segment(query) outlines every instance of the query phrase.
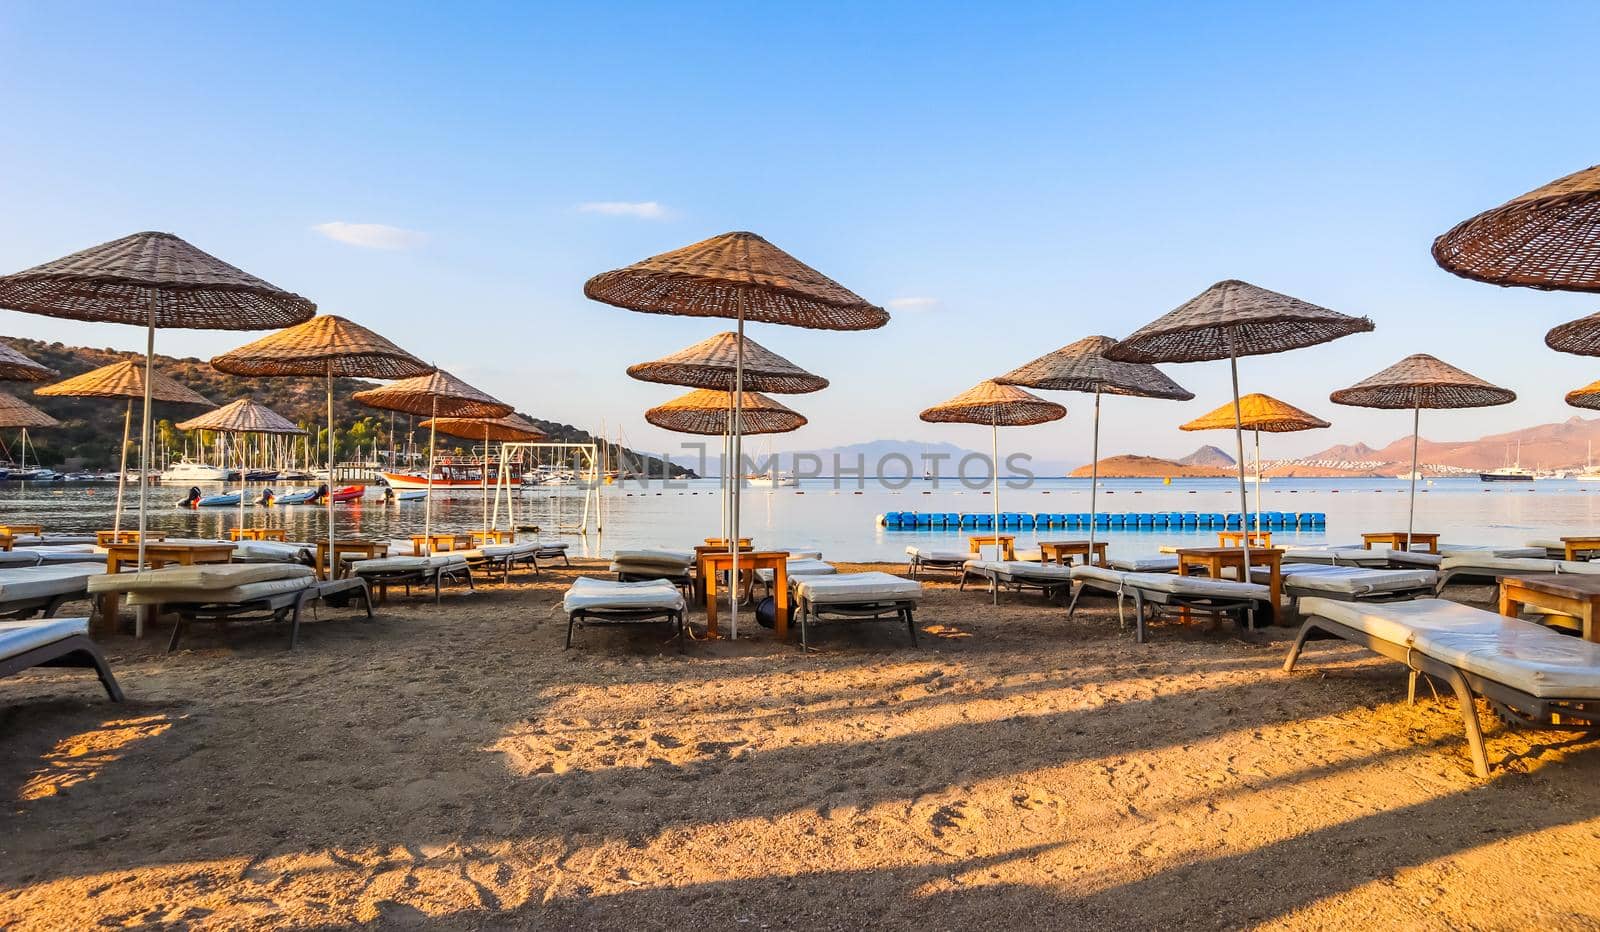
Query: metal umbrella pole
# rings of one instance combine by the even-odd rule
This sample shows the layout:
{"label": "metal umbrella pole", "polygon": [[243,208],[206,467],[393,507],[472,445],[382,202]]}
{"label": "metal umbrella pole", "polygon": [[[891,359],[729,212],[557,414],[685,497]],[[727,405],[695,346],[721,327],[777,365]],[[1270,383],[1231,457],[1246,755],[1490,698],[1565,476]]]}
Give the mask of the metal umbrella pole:
{"label": "metal umbrella pole", "polygon": [[729,480],[732,484],[731,510],[732,532],[728,541],[731,553],[731,575],[729,589],[730,613],[730,639],[736,640],[737,634],[740,575],[741,509],[742,428],[744,366],[744,301],[742,293],[738,300],[734,405],[734,416],[731,428],[734,462]]}
{"label": "metal umbrella pole", "polygon": [[[1241,507],[1241,544],[1243,563],[1240,582],[1249,582],[1250,574],[1250,516],[1245,474],[1244,453],[1242,434],[1242,418],[1237,367],[1237,357],[1233,340],[1233,335],[1230,328],[1228,342],[1235,427],[1237,466]],[[1272,606],[1275,613],[1277,606]]]}
{"label": "metal umbrella pole", "polygon": [[431,517],[433,478],[435,466],[435,453],[437,432],[436,427],[438,398],[436,394],[431,398],[432,413],[430,419],[430,428],[429,451],[425,509],[425,525],[424,530],[425,542],[428,552],[432,554],[431,527]]}
{"label": "metal umbrella pole", "polygon": [[[1002,557],[1004,552],[1001,545],[1000,532],[999,475],[997,408],[991,411],[992,455],[991,461],[993,510],[994,519],[993,540],[996,557]],[[998,605],[998,579],[991,580],[992,604]]]}
{"label": "metal umbrella pole", "polygon": [[1255,511],[1259,521],[1259,517],[1262,512],[1262,491],[1263,476],[1260,443],[1260,427],[1254,428],[1255,452],[1256,492],[1256,507]]}
{"label": "metal umbrella pole", "polygon": [[328,427],[328,472],[327,493],[325,502],[327,525],[329,564],[328,572],[330,580],[337,575],[338,566],[336,545],[334,499],[333,494],[335,483],[335,428],[333,398],[333,363],[330,358],[326,365],[326,408]]}
{"label": "metal umbrella pole", "polygon": [[113,538],[114,542],[120,538],[120,520],[123,510],[124,494],[127,466],[127,450],[131,428],[132,399],[128,398],[126,402],[124,425],[120,455],[119,471],[116,507],[113,524]]}
{"label": "metal umbrella pole", "polygon": [[137,550],[138,570],[143,571],[145,559],[145,538],[148,527],[147,518],[148,454],[151,442],[152,373],[155,326],[158,304],[157,291],[151,290],[147,330],[147,346],[143,390],[143,406],[140,462],[139,537]]}
{"label": "metal umbrella pole", "polygon": [[1411,463],[1407,534],[1406,543],[1406,550],[1410,551],[1412,547],[1412,537],[1414,530],[1414,520],[1416,485],[1418,470],[1418,450],[1420,426],[1420,405],[1414,405],[1414,424]]}
{"label": "metal umbrella pole", "polygon": [[1102,390],[1097,383],[1095,391],[1091,471],[1091,518],[1089,536],[1089,552],[1086,558],[1089,563],[1094,563],[1097,517],[1096,499],[1098,482],[1098,449],[1101,403]]}

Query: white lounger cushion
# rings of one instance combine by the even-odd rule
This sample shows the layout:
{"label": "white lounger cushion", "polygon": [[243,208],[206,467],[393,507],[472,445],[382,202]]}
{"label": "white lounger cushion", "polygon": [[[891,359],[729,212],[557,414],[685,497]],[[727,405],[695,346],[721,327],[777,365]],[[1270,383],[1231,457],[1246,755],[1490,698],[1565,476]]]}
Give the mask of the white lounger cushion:
{"label": "white lounger cushion", "polygon": [[1600,574],[1600,563],[1529,558],[1511,558],[1479,553],[1467,554],[1452,554],[1445,557],[1441,563],[1441,570],[1470,574],[1474,571],[1481,571],[1481,575],[1503,575],[1521,573],[1559,573]]}
{"label": "white lounger cushion", "polygon": [[1171,572],[1176,571],[1178,564],[1178,558],[1174,555],[1161,555],[1153,557],[1142,557],[1134,558],[1120,557],[1108,559],[1111,568],[1127,572]]}
{"label": "white lounger cushion", "polygon": [[1430,599],[1385,604],[1349,603],[1313,598],[1302,603],[1302,612],[1346,625],[1387,642],[1407,646],[1440,661],[1540,698],[1600,699],[1600,645],[1558,633],[1537,624],[1444,600]]}
{"label": "white lounger cushion", "polygon": [[1358,548],[1293,548],[1286,550],[1282,558],[1282,564],[1315,564],[1384,567],[1390,562],[1389,550],[1369,550]]}
{"label": "white lounger cushion", "polygon": [[66,595],[76,592],[87,592],[87,582],[89,578],[104,575],[103,570],[87,565],[45,565],[26,567],[8,567],[0,570],[0,603]]}
{"label": "white lounger cushion", "polygon": [[1071,569],[1072,579],[1097,582],[1104,588],[1109,586],[1118,590],[1138,589],[1194,597],[1233,599],[1248,599],[1266,602],[1270,601],[1270,589],[1265,585],[1227,580],[1218,580],[1201,577],[1187,577],[1174,574],[1126,572],[1095,566],[1074,565]]}
{"label": "white lounger cushion", "polygon": [[978,559],[978,554],[967,551],[953,550],[926,549],[915,546],[907,546],[905,552],[919,562],[963,563],[972,560]]}
{"label": "white lounger cushion", "polygon": [[25,566],[35,566],[41,562],[39,555],[31,550],[16,550],[12,551],[0,551],[0,567]]}
{"label": "white lounger cushion", "polygon": [[915,601],[921,598],[923,590],[919,582],[881,572],[864,572],[800,578],[794,586],[797,597],[814,605],[868,603],[894,601]]}
{"label": "white lounger cushion", "polygon": [[256,582],[307,577],[313,573],[310,568],[302,565],[267,563],[247,563],[243,564],[208,564],[185,566],[172,566],[130,574],[99,575],[89,578],[89,592],[132,592],[144,590],[208,590],[225,589]]}
{"label": "white lounger cushion", "polygon": [[309,562],[315,545],[311,544],[270,541],[236,541],[232,559],[236,562]]}
{"label": "white lounger cushion", "polygon": [[1052,583],[1066,583],[1071,581],[1071,568],[1066,566],[1020,561],[969,560],[964,565],[965,569],[988,576],[997,576],[1003,579],[1037,580]]}
{"label": "white lounger cushion", "polygon": [[[1283,585],[1301,589],[1323,591],[1355,596],[1421,589],[1433,589],[1438,574],[1430,570],[1398,569],[1369,569],[1360,567],[1311,564],[1295,564],[1282,567],[1281,578]],[[1270,575],[1265,569],[1254,569],[1252,573],[1252,580],[1258,583],[1267,582]]]}
{"label": "white lounger cushion", "polygon": [[222,589],[210,590],[180,589],[152,589],[129,592],[127,601],[130,606],[181,603],[243,603],[267,598],[287,592],[295,592],[312,586],[315,582],[310,575],[291,578],[248,583]]}
{"label": "white lounger cushion", "polygon": [[467,561],[462,552],[449,552],[422,556],[396,556],[354,561],[351,565],[351,571],[359,574],[366,573],[391,573],[430,569],[438,569],[465,566]]}
{"label": "white lounger cushion", "polygon": [[31,621],[0,621],[0,659],[7,659],[18,656],[28,651],[78,635],[88,635],[88,618],[64,618]]}
{"label": "white lounger cushion", "polygon": [[662,580],[635,582],[620,582],[579,576],[566,591],[563,601],[563,608],[569,614],[579,610],[595,610],[612,609],[629,611],[654,609],[682,611],[686,606],[680,591],[669,582]]}
{"label": "white lounger cushion", "polygon": [[22,535],[13,537],[13,547],[33,547],[59,545],[78,545],[87,544],[93,546],[97,540],[96,535],[68,534],[50,534],[42,537],[37,535]]}
{"label": "white lounger cushion", "polygon": [[96,553],[93,545],[71,545],[58,548],[29,548],[10,551],[0,551],[0,567],[69,564],[73,563],[96,564],[103,569],[106,561],[104,551]]}
{"label": "white lounger cushion", "polygon": [[516,544],[487,544],[470,550],[458,551],[463,557],[469,560],[486,559],[495,560],[531,556],[538,552],[538,545],[531,543],[520,543]]}
{"label": "white lounger cushion", "polygon": [[[837,573],[837,569],[832,565],[819,559],[790,557],[786,562],[786,573],[790,578],[804,576],[832,575]],[[763,581],[770,582],[773,578],[773,571],[769,569],[756,569],[756,576]]]}
{"label": "white lounger cushion", "polygon": [[691,571],[691,567],[672,564],[646,563],[624,563],[614,562],[609,565],[610,572],[644,576],[655,576],[674,579],[689,577]]}

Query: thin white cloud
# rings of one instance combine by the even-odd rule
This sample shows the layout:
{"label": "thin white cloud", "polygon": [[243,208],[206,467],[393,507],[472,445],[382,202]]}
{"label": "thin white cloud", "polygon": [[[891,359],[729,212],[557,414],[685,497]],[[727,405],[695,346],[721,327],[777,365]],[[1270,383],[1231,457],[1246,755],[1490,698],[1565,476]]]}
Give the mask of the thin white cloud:
{"label": "thin white cloud", "polygon": [[330,239],[343,243],[364,248],[387,250],[404,250],[416,248],[426,241],[427,234],[383,224],[332,221],[315,225],[311,229]]}
{"label": "thin white cloud", "polygon": [[611,201],[582,202],[577,209],[581,212],[612,216],[621,216],[642,219],[665,219],[669,214],[667,208],[659,202],[652,201],[636,202]]}
{"label": "thin white cloud", "polygon": [[939,304],[939,300],[933,297],[919,296],[896,297],[886,302],[888,307],[892,309],[913,312],[930,310]]}

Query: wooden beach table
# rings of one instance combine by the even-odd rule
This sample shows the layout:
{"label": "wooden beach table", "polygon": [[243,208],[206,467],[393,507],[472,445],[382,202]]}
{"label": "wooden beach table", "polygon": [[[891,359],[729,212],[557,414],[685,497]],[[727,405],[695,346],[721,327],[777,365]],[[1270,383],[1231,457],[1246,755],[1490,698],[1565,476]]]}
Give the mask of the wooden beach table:
{"label": "wooden beach table", "polygon": [[[1236,547],[1178,548],[1176,552],[1179,561],[1178,574],[1191,576],[1190,569],[1204,569],[1212,579],[1225,579],[1222,570],[1230,567],[1238,571],[1238,581],[1250,582],[1249,573],[1243,568],[1245,548]],[[1270,608],[1275,621],[1280,608],[1281,586],[1281,559],[1285,551],[1280,548],[1253,549],[1249,550],[1251,567],[1266,567],[1269,572]]]}
{"label": "wooden beach table", "polygon": [[474,547],[486,544],[508,544],[515,543],[515,531],[511,530],[491,529],[487,531],[474,531],[468,533]]}
{"label": "wooden beach table", "polygon": [[1271,548],[1271,531],[1242,531],[1224,530],[1218,532],[1219,546],[1228,547],[1228,546],[1239,547],[1248,532],[1249,536],[1249,547],[1254,548]]}
{"label": "wooden beach table", "polygon": [[[187,565],[229,563],[235,549],[235,544],[204,541],[148,541],[144,542],[144,565],[138,569],[156,569],[169,565]],[[125,564],[138,565],[139,542],[113,542],[107,546],[107,575],[119,574]],[[108,592],[101,595],[98,608],[101,622],[108,630],[113,627],[118,616],[120,593]],[[147,619],[145,606],[136,615],[135,637],[143,637]]]}
{"label": "wooden beach table", "polygon": [[[725,553],[729,552],[721,538],[708,538],[706,545],[698,545],[694,547],[695,558],[694,562],[695,570],[694,586],[696,598],[705,600],[705,581],[709,571],[703,558],[708,554]],[[748,539],[741,539],[740,551],[743,555],[754,550]],[[750,586],[753,588],[754,573],[747,571],[741,559],[741,576],[751,580]]]}
{"label": "wooden beach table", "polygon": [[43,526],[38,524],[0,524],[0,536],[14,537],[31,535],[41,537],[43,536]]}
{"label": "wooden beach table", "polygon": [[[1576,619],[1583,639],[1592,642],[1600,641],[1600,629],[1596,625],[1596,617],[1600,612],[1600,576],[1571,573],[1541,573],[1502,578],[1500,585],[1499,614],[1513,618],[1518,617],[1524,606],[1547,610]],[[1572,626],[1565,618],[1551,618],[1549,624],[1565,627]]]}
{"label": "wooden beach table", "polygon": [[[334,551],[333,563],[335,578],[344,578],[347,570],[341,558],[346,553],[359,555],[366,560],[388,556],[389,542],[382,540],[360,539],[339,539],[334,542]],[[328,542],[325,537],[316,541],[316,551],[314,561],[316,578],[325,580],[329,578],[327,571],[328,557]]]}
{"label": "wooden beach table", "polygon": [[[108,547],[113,543],[137,543],[141,535],[139,531],[135,529],[118,531],[106,530],[96,531],[96,545],[103,548]],[[143,537],[147,542],[152,541],[159,542],[167,539],[167,531],[145,531]]]}
{"label": "wooden beach table", "polygon": [[[741,576],[747,569],[753,574],[756,569],[771,569],[774,575],[772,589],[775,606],[775,634],[780,639],[788,637],[788,603],[789,597],[786,568],[789,557],[789,551],[740,551],[739,556]],[[700,565],[707,570],[704,581],[708,637],[718,637],[717,577],[720,571],[732,569],[733,552],[728,551],[701,554]]]}
{"label": "wooden beach table", "polygon": [[409,536],[414,556],[425,556],[425,550],[430,553],[471,548],[471,536],[454,533],[435,532],[431,534],[414,534]]}
{"label": "wooden beach table", "polygon": [[1566,560],[1571,561],[1590,558],[1595,553],[1600,551],[1600,535],[1581,535],[1577,536],[1564,536],[1560,538],[1564,545]]}
{"label": "wooden beach table", "polygon": [[1002,559],[1006,561],[1012,561],[1016,560],[1014,547],[1015,535],[1005,534],[997,535],[968,535],[968,541],[969,553],[981,553],[981,547],[999,545],[1002,549]]}
{"label": "wooden beach table", "polygon": [[[1363,548],[1370,550],[1377,544],[1386,544],[1390,549],[1407,550],[1406,541],[1408,534],[1404,531],[1384,531],[1382,532],[1362,532]],[[1426,548],[1428,553],[1437,554],[1439,533],[1411,532],[1410,537],[1413,548],[1420,545]]]}
{"label": "wooden beach table", "polygon": [[14,537],[7,534],[0,534],[0,551],[4,551],[8,552],[13,550],[14,546]]}
{"label": "wooden beach table", "polygon": [[229,540],[266,541],[277,541],[282,542],[287,541],[286,529],[280,528],[240,528],[236,527],[230,529]]}
{"label": "wooden beach table", "polygon": [[1109,566],[1106,551],[1107,545],[1106,541],[1096,540],[1093,545],[1093,558],[1091,562],[1090,543],[1087,539],[1077,540],[1039,541],[1038,546],[1041,552],[1041,561],[1045,563],[1053,563],[1070,566],[1074,561],[1073,557],[1081,557],[1084,565],[1094,564],[1103,567]]}

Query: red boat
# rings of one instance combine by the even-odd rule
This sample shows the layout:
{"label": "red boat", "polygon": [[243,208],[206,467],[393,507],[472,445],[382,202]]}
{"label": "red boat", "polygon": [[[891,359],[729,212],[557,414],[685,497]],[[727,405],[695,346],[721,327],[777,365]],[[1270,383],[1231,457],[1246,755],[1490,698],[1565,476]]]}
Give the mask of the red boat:
{"label": "red boat", "polygon": [[362,485],[351,485],[336,489],[331,492],[331,497],[334,502],[358,501],[364,496],[366,487]]}

